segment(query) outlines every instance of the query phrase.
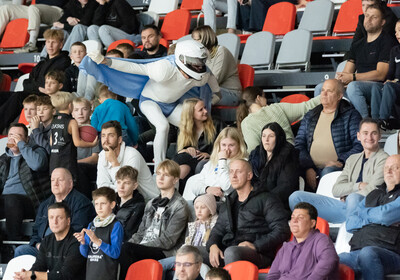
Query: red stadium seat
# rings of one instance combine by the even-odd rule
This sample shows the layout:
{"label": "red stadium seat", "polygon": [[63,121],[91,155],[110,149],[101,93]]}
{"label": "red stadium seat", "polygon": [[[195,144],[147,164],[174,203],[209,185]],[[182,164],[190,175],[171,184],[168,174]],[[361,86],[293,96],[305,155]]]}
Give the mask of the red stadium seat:
{"label": "red stadium seat", "polygon": [[246,261],[238,261],[228,264],[223,268],[227,270],[231,276],[232,280],[257,280],[258,278],[258,270],[257,266],[250,262]]}
{"label": "red stadium seat", "polygon": [[28,26],[28,19],[20,18],[21,19],[16,19],[11,21],[8,23],[4,32],[3,37],[0,44],[0,48],[3,49],[11,49],[24,47],[23,46],[28,42],[29,38],[29,34],[27,30]]}
{"label": "red stadium seat", "polygon": [[280,103],[302,103],[302,102],[310,100],[310,98],[303,94],[293,94],[288,96],[287,96],[281,99]]}
{"label": "red stadium seat", "polygon": [[255,72],[254,68],[249,65],[245,64],[239,64],[238,67],[238,72],[240,81],[243,89],[249,86],[253,86],[254,84],[254,78]]}
{"label": "red stadium seat", "polygon": [[29,123],[26,119],[24,112],[24,110],[23,108],[20,114],[20,116],[18,120],[18,123],[22,123],[26,125],[26,126],[30,124]]}
{"label": "red stadium seat", "polygon": [[[262,31],[266,31],[270,32],[276,36],[283,37],[287,33],[294,30],[296,19],[296,9],[295,5],[289,2],[281,2],[271,6],[268,10],[263,26]],[[241,39],[241,43],[245,43],[247,39],[251,34],[242,35],[238,35]]]}
{"label": "red stadium seat", "polygon": [[182,2],[180,8],[181,9],[185,9],[191,11],[200,11],[202,10],[203,0],[182,0]]}
{"label": "red stadium seat", "polygon": [[2,77],[2,79],[0,83],[0,91],[9,91],[11,86],[11,77],[8,75],[7,74],[3,74]]}
{"label": "red stadium seat", "polygon": [[177,40],[182,37],[188,34],[189,32],[191,19],[191,15],[189,11],[184,9],[178,9],[167,14],[162,25],[161,29],[162,37],[168,41]]}
{"label": "red stadium seat", "polygon": [[355,274],[353,270],[349,267],[343,264],[339,264],[339,268],[340,280],[354,280],[355,278]]}
{"label": "red stadium seat", "polygon": [[19,65],[18,63],[18,68],[22,73],[26,74],[31,72],[33,68],[38,64],[36,63],[20,63]]}
{"label": "red stadium seat", "polygon": [[163,270],[162,266],[158,261],[151,259],[146,259],[133,263],[129,268],[125,279],[128,280],[161,280],[162,278],[162,274]]}
{"label": "red stadium seat", "polygon": [[134,49],[135,47],[135,43],[130,40],[126,39],[122,39],[120,40],[114,41],[114,42],[110,44],[107,50],[107,52],[113,49],[117,49],[116,48],[119,44],[126,43],[130,44]]}

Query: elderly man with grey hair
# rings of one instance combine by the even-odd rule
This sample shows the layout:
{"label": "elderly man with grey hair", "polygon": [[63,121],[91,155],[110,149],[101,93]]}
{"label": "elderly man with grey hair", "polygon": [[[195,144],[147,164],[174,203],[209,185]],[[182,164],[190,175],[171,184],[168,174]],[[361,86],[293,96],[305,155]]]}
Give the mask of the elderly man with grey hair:
{"label": "elderly man with grey hair", "polygon": [[357,137],[358,126],[361,120],[361,116],[358,112],[350,103],[343,99],[344,87],[340,81],[333,79],[325,81],[322,87],[320,101],[322,103],[310,111],[304,116],[295,140],[295,147],[299,152],[300,165],[305,175],[306,183],[306,187],[314,191],[317,189],[317,178],[334,171],[342,170],[344,163],[350,155],[361,152],[363,149]]}

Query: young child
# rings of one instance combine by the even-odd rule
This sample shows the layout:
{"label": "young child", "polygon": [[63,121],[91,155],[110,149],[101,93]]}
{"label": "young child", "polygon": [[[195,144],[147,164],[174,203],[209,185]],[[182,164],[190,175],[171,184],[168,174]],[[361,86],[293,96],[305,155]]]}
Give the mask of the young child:
{"label": "young child", "polygon": [[111,57],[124,58],[124,53],[121,51],[117,49],[113,49],[109,51],[106,54],[107,57]]}
{"label": "young child", "polygon": [[[216,201],[214,196],[210,194],[204,194],[196,198],[194,202],[194,206],[196,215],[196,221],[188,223],[188,228],[187,235],[185,239],[185,245],[189,245],[196,246],[200,251],[202,255],[207,255],[206,244],[209,238],[211,231],[215,224],[217,220],[218,216],[216,213],[217,206],[216,205]],[[165,277],[174,267],[175,257],[171,257],[158,261],[163,265],[163,270]]]}
{"label": "young child", "polygon": [[125,241],[132,237],[133,234],[137,232],[143,216],[145,206],[145,202],[143,196],[139,193],[137,189],[138,185],[137,181],[138,171],[134,168],[128,165],[120,168],[116,174],[117,190],[118,194],[117,199],[117,205],[115,209],[116,216],[118,220],[122,223],[124,230],[124,239]]}
{"label": "young child", "polygon": [[31,118],[29,125],[32,130],[31,137],[35,142],[37,144],[42,147],[46,149],[49,155],[50,153],[50,145],[49,141],[50,137],[50,130],[53,117],[56,112],[51,102],[50,96],[39,96],[36,105],[37,115]]}
{"label": "young child", "polygon": [[225,269],[221,268],[212,268],[207,272],[205,280],[231,280],[231,277],[229,273]]}
{"label": "young child", "polygon": [[131,45],[127,43],[122,43],[118,45],[117,45],[116,49],[122,52],[123,54],[123,58],[131,58],[131,56],[134,52],[134,47]]}
{"label": "young child", "polygon": [[28,129],[28,135],[30,135],[32,131],[32,127],[31,129],[30,124],[32,118],[37,115],[37,111],[36,104],[38,97],[38,96],[33,94],[28,96],[23,100],[23,116],[21,115],[18,122],[26,125]]}
{"label": "young child", "polygon": [[138,128],[135,120],[131,113],[131,112],[127,105],[117,100],[116,99],[116,94],[110,91],[107,86],[104,85],[99,88],[99,102],[101,103],[94,111],[91,120],[91,125],[100,133],[102,124],[111,120],[115,120],[119,122],[123,130],[122,132],[123,140],[127,146],[133,146],[137,144],[138,134]]}
{"label": "young child", "polygon": [[61,90],[63,88],[63,84],[65,79],[65,75],[64,72],[57,70],[53,70],[48,72],[45,76],[45,88],[40,88],[42,92],[50,96]]}
{"label": "young child", "polygon": [[113,189],[106,187],[102,187],[92,192],[93,198],[97,215],[94,219],[92,223],[89,223],[88,228],[83,230],[79,233],[73,234],[80,243],[80,253],[87,258],[86,275],[86,280],[110,279],[117,279],[118,265],[118,259],[120,255],[123,238],[123,228],[120,222],[117,220],[113,210],[116,204],[116,194]]}
{"label": "young child", "polygon": [[63,167],[69,170],[72,174],[75,180],[77,179],[77,151],[76,147],[93,147],[97,145],[97,137],[91,144],[80,139],[78,124],[71,116],[72,108],[72,102],[73,98],[71,94],[67,92],[57,92],[51,96],[51,101],[58,114],[53,119],[51,125],[50,148],[51,146],[50,161],[50,174],[56,167]]}
{"label": "young child", "polygon": [[94,99],[95,94],[95,90],[97,82],[93,76],[84,74],[83,72],[79,70],[79,66],[86,54],[86,46],[81,42],[76,42],[71,45],[70,52],[70,57],[73,62],[65,71],[65,79],[64,86],[63,90],[69,92],[74,93],[78,97],[84,97],[91,101]]}

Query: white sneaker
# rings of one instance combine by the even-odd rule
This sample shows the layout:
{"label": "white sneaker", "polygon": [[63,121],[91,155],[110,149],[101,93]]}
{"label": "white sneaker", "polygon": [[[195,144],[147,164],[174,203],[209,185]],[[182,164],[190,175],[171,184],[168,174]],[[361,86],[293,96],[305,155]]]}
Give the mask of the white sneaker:
{"label": "white sneaker", "polygon": [[38,51],[38,48],[30,42],[28,42],[24,47],[17,49],[14,50],[14,53],[25,53],[34,52]]}

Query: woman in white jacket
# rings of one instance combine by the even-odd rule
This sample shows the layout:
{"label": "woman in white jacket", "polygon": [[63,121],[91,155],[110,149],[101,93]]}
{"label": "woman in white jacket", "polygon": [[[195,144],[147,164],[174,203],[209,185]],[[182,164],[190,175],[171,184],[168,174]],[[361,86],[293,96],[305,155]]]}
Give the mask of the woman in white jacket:
{"label": "woman in white jacket", "polygon": [[186,200],[194,200],[195,197],[207,193],[221,198],[231,192],[232,190],[229,177],[229,164],[232,160],[245,158],[247,157],[246,146],[242,137],[238,130],[232,127],[227,127],[220,132],[216,140],[215,140],[212,153],[210,157],[210,161],[205,165],[200,173],[193,176],[188,179],[183,195]]}

